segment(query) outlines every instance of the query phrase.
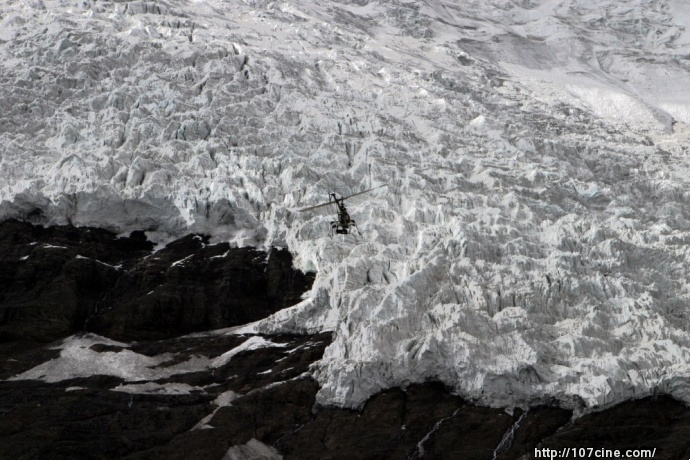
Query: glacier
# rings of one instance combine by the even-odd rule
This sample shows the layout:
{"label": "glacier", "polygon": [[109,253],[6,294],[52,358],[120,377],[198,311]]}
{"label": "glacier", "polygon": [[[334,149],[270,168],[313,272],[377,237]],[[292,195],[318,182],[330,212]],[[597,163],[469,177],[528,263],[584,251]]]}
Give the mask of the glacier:
{"label": "glacier", "polygon": [[[690,402],[690,334],[689,301],[690,182],[690,9],[680,0],[494,0],[438,1],[299,0],[183,1],[7,0],[0,7],[0,219],[16,218],[34,223],[101,227],[123,233],[144,229],[155,242],[197,231],[240,246],[289,247],[298,269],[318,272],[312,291],[301,303],[250,326],[261,333],[334,331],[334,341],[311,371],[321,386],[317,403],[356,408],[381,389],[433,380],[441,381],[467,399],[496,407],[528,406],[553,400],[581,411],[659,392]],[[330,213],[296,211],[326,200],[330,192],[346,195],[386,184],[347,203],[362,235],[328,237]]]}

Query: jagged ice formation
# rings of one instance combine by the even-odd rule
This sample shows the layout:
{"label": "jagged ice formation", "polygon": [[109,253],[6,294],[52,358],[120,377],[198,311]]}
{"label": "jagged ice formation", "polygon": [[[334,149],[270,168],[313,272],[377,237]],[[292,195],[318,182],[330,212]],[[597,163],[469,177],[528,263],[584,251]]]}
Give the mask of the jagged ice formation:
{"label": "jagged ice formation", "polygon": [[[444,381],[463,396],[494,406],[524,405],[554,398],[574,407],[594,407],[661,390],[689,402],[690,320],[688,316],[690,220],[688,158],[690,111],[690,10],[681,0],[392,2],[360,1],[181,1],[9,0],[0,5],[0,215],[41,223],[99,226],[122,232],[145,228],[154,239],[198,230],[241,245],[286,246],[295,254],[297,268],[319,272],[311,294],[303,302],[256,325],[263,332],[335,330],[334,341],[313,371],[322,386],[319,403],[355,407],[379,389],[432,379]],[[352,200],[349,208],[363,235],[328,239],[329,213],[297,214],[296,209],[322,202],[330,191],[345,195],[383,184],[388,186]]]}

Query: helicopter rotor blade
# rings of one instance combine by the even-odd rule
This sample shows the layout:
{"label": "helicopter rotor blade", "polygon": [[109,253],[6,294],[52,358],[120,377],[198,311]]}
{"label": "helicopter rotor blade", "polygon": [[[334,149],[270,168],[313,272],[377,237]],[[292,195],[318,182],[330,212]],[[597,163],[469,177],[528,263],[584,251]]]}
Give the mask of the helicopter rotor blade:
{"label": "helicopter rotor blade", "polygon": [[298,210],[298,212],[304,212],[308,211],[322,207],[336,204],[336,202],[331,200],[331,201],[313,206],[305,208]]}
{"label": "helicopter rotor blade", "polygon": [[298,212],[303,212],[308,211],[322,207],[330,205],[338,205],[338,202],[341,202],[346,199],[366,193],[370,192],[379,188],[387,186],[387,183],[379,186],[371,188],[367,190],[350,195],[341,198],[337,198],[337,200],[329,200],[328,202],[309,207],[298,210]]}
{"label": "helicopter rotor blade", "polygon": [[347,199],[356,196],[373,191],[374,190],[387,186],[387,184],[385,184],[375,187],[353,194],[344,197],[341,199]]}

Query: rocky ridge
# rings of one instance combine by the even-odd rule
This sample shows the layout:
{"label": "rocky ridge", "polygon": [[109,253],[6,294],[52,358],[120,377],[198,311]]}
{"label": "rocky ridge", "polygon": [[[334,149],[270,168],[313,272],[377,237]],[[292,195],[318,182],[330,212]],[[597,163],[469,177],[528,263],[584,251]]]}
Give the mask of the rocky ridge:
{"label": "rocky ridge", "polygon": [[267,253],[249,248],[231,248],[228,243],[209,244],[208,236],[190,235],[156,249],[143,232],[134,232],[128,237],[121,237],[104,230],[66,226],[46,228],[16,221],[0,222],[0,256],[5,262],[0,270],[0,336],[4,341],[25,340],[47,343],[77,332],[93,332],[118,340],[167,338],[189,333],[250,323],[298,302],[302,293],[312,284],[314,276],[295,271],[292,266],[292,258],[286,250],[276,249]]}

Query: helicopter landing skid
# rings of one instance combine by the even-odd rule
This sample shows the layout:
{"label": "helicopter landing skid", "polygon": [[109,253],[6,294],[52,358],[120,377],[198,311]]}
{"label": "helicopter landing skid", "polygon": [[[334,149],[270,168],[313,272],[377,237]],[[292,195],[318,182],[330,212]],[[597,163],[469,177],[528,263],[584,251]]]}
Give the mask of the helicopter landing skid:
{"label": "helicopter landing skid", "polygon": [[334,234],[341,234],[346,235],[352,233],[352,228],[356,229],[357,233],[361,234],[354,220],[350,220],[347,225],[343,225],[340,221],[330,221],[331,227],[328,235],[332,238]]}

